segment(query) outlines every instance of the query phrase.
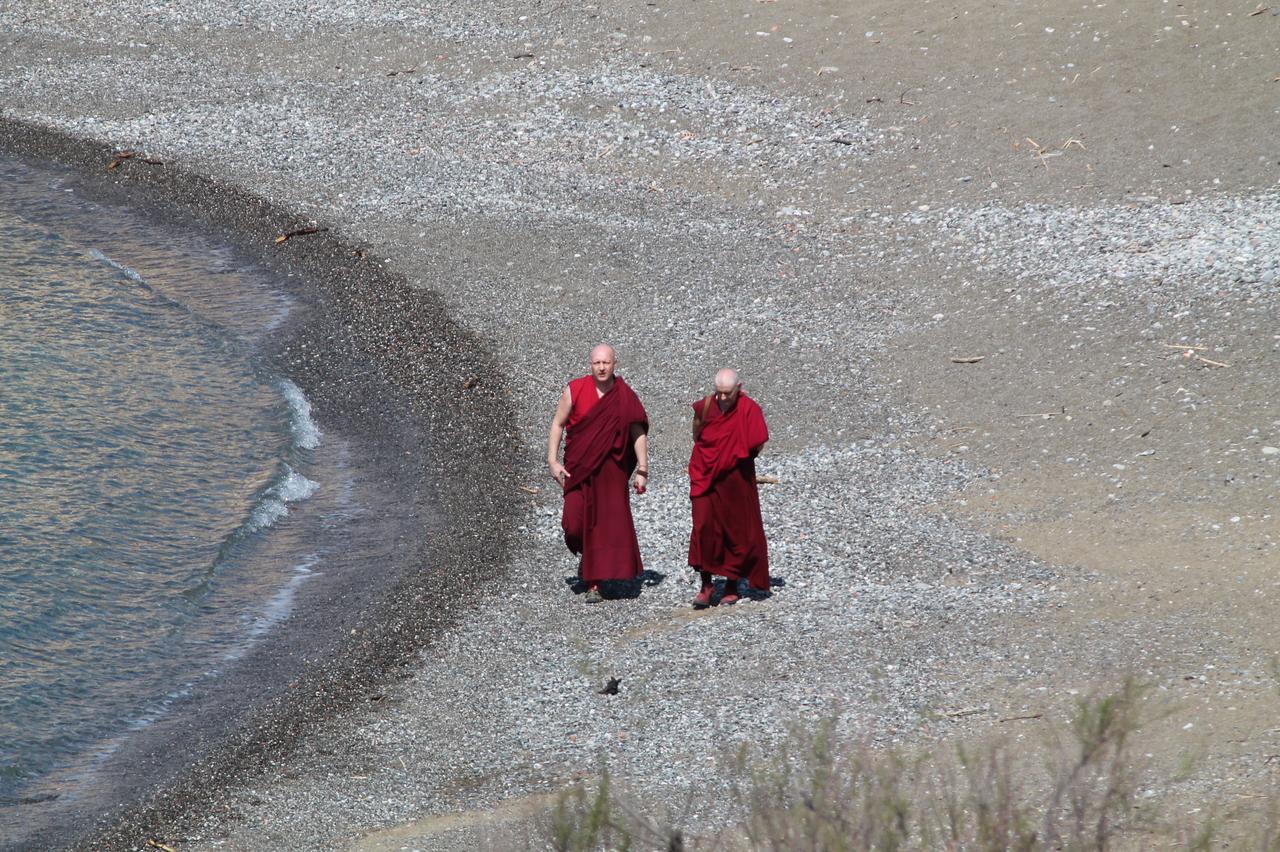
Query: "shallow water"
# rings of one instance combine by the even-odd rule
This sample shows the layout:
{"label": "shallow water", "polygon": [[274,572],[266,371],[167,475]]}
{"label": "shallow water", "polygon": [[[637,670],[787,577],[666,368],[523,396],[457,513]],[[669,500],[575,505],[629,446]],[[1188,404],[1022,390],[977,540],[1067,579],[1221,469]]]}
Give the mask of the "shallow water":
{"label": "shallow water", "polygon": [[0,838],[22,820],[22,806],[48,796],[75,796],[95,766],[133,732],[153,724],[194,683],[215,676],[288,615],[296,591],[322,568],[324,556],[296,516],[304,505],[340,512],[343,475],[327,452],[301,390],[268,370],[258,348],[289,314],[291,301],[266,276],[222,246],[83,199],[66,175],[0,160],[0,558]]}

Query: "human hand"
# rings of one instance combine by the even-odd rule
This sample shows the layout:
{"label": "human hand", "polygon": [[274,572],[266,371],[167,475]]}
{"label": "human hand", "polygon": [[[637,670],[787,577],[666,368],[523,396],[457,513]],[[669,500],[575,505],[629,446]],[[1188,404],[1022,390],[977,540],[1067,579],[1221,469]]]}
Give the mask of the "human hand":
{"label": "human hand", "polygon": [[648,479],[647,474],[637,473],[633,482],[635,492],[638,494],[642,494],[646,493]]}
{"label": "human hand", "polygon": [[553,477],[563,488],[570,475],[566,468],[557,461],[550,461],[549,466]]}

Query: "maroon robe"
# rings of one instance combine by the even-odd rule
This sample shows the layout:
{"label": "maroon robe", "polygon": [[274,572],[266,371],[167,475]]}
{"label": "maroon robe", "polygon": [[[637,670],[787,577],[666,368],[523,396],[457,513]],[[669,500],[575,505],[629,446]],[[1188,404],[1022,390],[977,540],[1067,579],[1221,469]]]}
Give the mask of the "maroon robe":
{"label": "maroon robe", "polygon": [[565,483],[562,524],[568,549],[582,556],[580,574],[582,581],[592,586],[602,581],[635,579],[643,569],[632,517],[628,485],[637,461],[630,435],[633,423],[648,431],[647,415],[637,395],[619,376],[609,391],[597,399],[593,377],[587,376],[570,383],[572,406],[565,439],[564,465],[569,474]]}
{"label": "maroon robe", "polygon": [[[745,394],[739,393],[734,406],[723,413],[714,400],[708,408],[702,429],[695,441],[689,465],[693,522],[688,562],[695,569],[736,581],[745,578],[753,589],[769,589],[768,556],[757,487],[754,459],[769,436],[761,408]],[[704,399],[693,404],[695,416],[702,418]]]}

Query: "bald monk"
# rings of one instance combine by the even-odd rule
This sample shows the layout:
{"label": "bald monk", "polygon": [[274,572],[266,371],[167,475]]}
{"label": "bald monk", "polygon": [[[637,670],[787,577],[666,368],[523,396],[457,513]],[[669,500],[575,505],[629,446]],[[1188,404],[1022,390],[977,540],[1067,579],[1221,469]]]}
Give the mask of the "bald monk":
{"label": "bald monk", "polygon": [[693,602],[696,609],[711,606],[714,593],[714,575],[726,578],[724,592],[717,603],[728,606],[739,601],[739,581],[745,578],[751,588],[763,591],[769,588],[768,556],[756,481],[755,458],[769,438],[761,407],[743,392],[736,371],[724,368],[715,375],[714,394],[694,403],[693,448],[689,466],[693,523],[688,562],[701,576],[701,588]]}
{"label": "bald monk", "polygon": [[[599,584],[606,581],[630,581],[644,571],[633,523],[627,485],[633,471],[635,493],[644,495],[648,482],[647,415],[638,397],[622,378],[615,375],[617,355],[611,346],[602,343],[591,350],[591,373],[568,383],[562,394],[550,426],[547,461],[552,475],[565,491],[562,522],[567,547],[580,557],[579,577],[588,588],[585,600],[590,604],[603,600]],[[557,461],[562,434],[564,438],[564,462]]]}

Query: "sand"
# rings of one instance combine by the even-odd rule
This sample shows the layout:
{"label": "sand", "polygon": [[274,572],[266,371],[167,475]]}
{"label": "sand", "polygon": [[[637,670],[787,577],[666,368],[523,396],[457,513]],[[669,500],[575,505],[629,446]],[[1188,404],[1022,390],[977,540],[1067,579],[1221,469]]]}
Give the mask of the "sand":
{"label": "sand", "polygon": [[[209,176],[270,200],[282,219],[320,221],[479,340],[504,388],[512,439],[502,521],[473,516],[476,541],[499,534],[474,592],[450,600],[452,626],[419,638],[412,675],[290,740],[277,764],[242,767],[132,814],[98,842],[125,849],[155,835],[195,848],[467,848],[494,841],[498,823],[520,838],[538,801],[605,762],[659,801],[675,802],[721,777],[700,755],[709,741],[775,743],[783,716],[817,718],[838,708],[847,734],[909,749],[1011,732],[1001,717],[1042,714],[1014,738],[1066,719],[1077,697],[1137,673],[1167,713],[1141,733],[1155,767],[1147,792],[1179,818],[1218,807],[1228,834],[1266,788],[1277,744],[1274,717],[1276,485],[1280,423],[1270,387],[1280,354],[1276,306],[1279,160],[1270,141],[1280,109],[1280,16],[1242,6],[1010,3],[670,2],[586,6],[473,3],[464,10],[361,4],[74,8],[4,11],[4,117],[111,146],[145,149],[177,173]],[[572,566],[557,539],[556,498],[541,467],[545,425],[557,392],[599,338],[613,342],[654,423],[654,490],[636,509],[653,582],[637,597],[589,609],[560,582]],[[737,366],[774,429],[761,471],[780,475],[764,504],[781,587],[770,600],[691,619],[680,553],[687,523],[680,482],[688,442],[683,410],[722,365]],[[435,401],[462,394],[468,376],[432,377]],[[450,432],[436,427],[436,470],[452,474]],[[148,167],[130,162],[110,180],[146,188]],[[595,681],[621,673],[620,702],[604,703]],[[708,672],[709,661],[747,639],[754,650]]]}

